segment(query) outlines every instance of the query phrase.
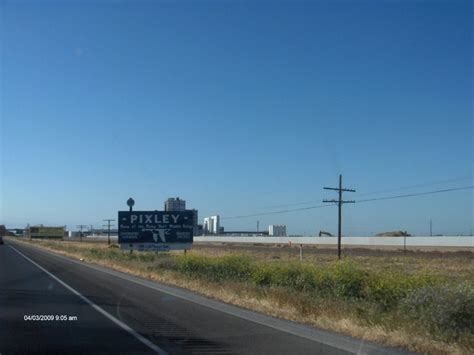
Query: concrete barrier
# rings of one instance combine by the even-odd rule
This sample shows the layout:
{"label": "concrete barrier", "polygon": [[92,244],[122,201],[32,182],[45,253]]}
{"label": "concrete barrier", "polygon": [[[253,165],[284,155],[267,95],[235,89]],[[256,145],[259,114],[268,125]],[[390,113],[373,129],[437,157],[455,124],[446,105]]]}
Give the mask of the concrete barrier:
{"label": "concrete barrier", "polygon": [[[422,247],[438,246],[443,247],[474,247],[474,237],[470,236],[447,236],[437,237],[411,236],[409,237],[342,237],[342,242],[344,245],[359,246],[397,246],[402,247],[406,244],[407,247],[413,247],[417,246]],[[331,245],[337,245],[337,237],[247,237],[225,236],[202,236],[193,238],[195,242],[218,242],[241,243],[256,243],[279,244],[288,244],[291,240],[291,244]]]}
{"label": "concrete barrier", "polygon": [[[474,236],[446,236],[436,237],[422,236],[400,237],[358,237],[343,237],[341,242],[345,245],[356,246],[390,246],[403,248],[406,242],[406,247],[469,247],[474,248]],[[292,244],[323,245],[337,245],[337,237],[273,237],[223,236],[200,236],[194,238],[194,242],[217,242],[240,243],[284,244],[288,244],[290,240]],[[107,236],[83,237],[83,242],[107,242]],[[81,238],[76,237],[72,238],[64,238],[64,240],[73,241],[79,241]],[[117,242],[117,236],[111,236],[111,242]]]}

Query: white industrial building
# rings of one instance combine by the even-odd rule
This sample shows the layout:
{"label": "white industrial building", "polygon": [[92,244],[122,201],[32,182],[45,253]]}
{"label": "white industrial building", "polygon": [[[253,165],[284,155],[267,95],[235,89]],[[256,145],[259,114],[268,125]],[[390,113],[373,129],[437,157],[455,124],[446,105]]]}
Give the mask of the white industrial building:
{"label": "white industrial building", "polygon": [[286,236],[287,234],[286,229],[286,225],[269,225],[268,230],[269,237],[270,236]]}
{"label": "white industrial building", "polygon": [[208,217],[204,218],[203,229],[203,233],[206,234],[218,234],[220,231],[220,220],[219,215],[215,215]]}

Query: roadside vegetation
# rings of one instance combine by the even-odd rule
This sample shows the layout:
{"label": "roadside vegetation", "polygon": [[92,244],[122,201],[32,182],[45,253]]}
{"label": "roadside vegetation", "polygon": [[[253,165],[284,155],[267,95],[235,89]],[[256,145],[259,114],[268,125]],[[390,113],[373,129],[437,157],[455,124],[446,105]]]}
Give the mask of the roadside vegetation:
{"label": "roadside vegetation", "polygon": [[472,256],[444,257],[431,258],[414,254],[405,256],[387,256],[347,257],[340,261],[329,256],[310,258],[304,261],[275,259],[268,255],[260,256],[256,253],[242,254],[206,252],[205,248],[185,253],[130,253],[102,244],[77,243],[49,241],[29,242],[70,256],[163,282],[187,288],[213,298],[280,317],[352,335],[363,339],[406,348],[410,350],[428,353],[472,353],[474,349],[474,292]]}

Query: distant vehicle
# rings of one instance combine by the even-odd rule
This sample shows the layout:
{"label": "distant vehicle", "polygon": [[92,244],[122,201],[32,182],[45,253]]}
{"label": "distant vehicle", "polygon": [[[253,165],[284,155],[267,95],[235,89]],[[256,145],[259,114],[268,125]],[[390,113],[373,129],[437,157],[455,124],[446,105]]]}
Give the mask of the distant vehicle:
{"label": "distant vehicle", "polygon": [[4,237],[0,236],[0,245],[3,245],[4,243],[3,238]]}

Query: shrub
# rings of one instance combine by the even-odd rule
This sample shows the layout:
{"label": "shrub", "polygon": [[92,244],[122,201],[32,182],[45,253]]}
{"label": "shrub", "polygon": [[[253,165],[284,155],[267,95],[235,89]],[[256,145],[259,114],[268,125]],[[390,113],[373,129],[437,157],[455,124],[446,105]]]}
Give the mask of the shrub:
{"label": "shrub", "polygon": [[207,274],[210,272],[206,269],[209,263],[205,263],[205,258],[193,255],[189,255],[180,259],[179,262],[178,270],[185,274],[189,276],[195,276]]}
{"label": "shrub", "polygon": [[208,258],[200,256],[189,255],[179,259],[179,263],[178,270],[182,272],[188,276],[206,278],[206,279],[221,282],[226,280],[239,281],[245,281],[249,279],[253,268],[250,259],[242,256],[228,256],[220,258]]}
{"label": "shrub", "polygon": [[315,289],[315,268],[311,266],[298,263],[283,264],[263,263],[257,263],[252,271],[251,280],[256,284],[260,286],[281,286],[286,287],[292,290],[301,291],[310,291]]}
{"label": "shrub", "polygon": [[373,301],[384,309],[389,309],[394,307],[413,290],[428,286],[432,286],[439,283],[438,279],[429,275],[419,275],[409,276],[401,274],[389,273],[374,274],[369,278],[366,290],[365,291],[365,296],[369,301]]}
{"label": "shrub", "polygon": [[351,263],[349,262],[342,262],[334,265],[330,270],[329,281],[332,288],[332,292],[335,296],[343,298],[358,298],[362,297],[364,289],[368,280],[368,273],[361,270]]}
{"label": "shrub", "polygon": [[167,258],[161,257],[155,260],[153,264],[152,264],[147,267],[148,270],[171,270],[173,271],[179,269],[178,262],[175,258],[165,257]]}
{"label": "shrub", "polygon": [[219,273],[223,278],[223,280],[230,279],[236,281],[248,281],[252,272],[253,272],[254,267],[250,259],[246,257],[242,256],[229,256],[221,259],[217,264],[217,268]]}
{"label": "shrub", "polygon": [[474,334],[474,286],[470,284],[465,283],[456,286],[446,285],[432,285],[413,290],[400,304],[400,310],[408,317],[426,329],[432,334],[436,334],[444,339],[458,339],[463,336]]}
{"label": "shrub", "polygon": [[255,285],[260,286],[268,286],[272,284],[273,275],[273,271],[274,267],[273,266],[272,268],[270,264],[259,263],[255,268],[251,274],[250,279]]}
{"label": "shrub", "polygon": [[314,267],[307,265],[295,264],[291,264],[285,268],[280,277],[281,279],[279,285],[288,287],[291,289],[298,291],[311,291],[315,290],[316,286],[316,270]]}

